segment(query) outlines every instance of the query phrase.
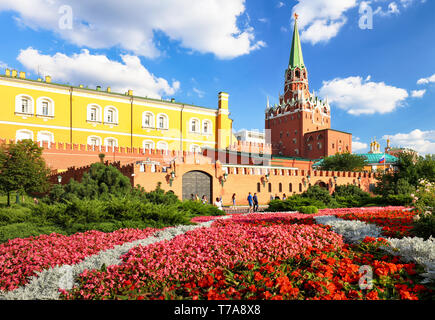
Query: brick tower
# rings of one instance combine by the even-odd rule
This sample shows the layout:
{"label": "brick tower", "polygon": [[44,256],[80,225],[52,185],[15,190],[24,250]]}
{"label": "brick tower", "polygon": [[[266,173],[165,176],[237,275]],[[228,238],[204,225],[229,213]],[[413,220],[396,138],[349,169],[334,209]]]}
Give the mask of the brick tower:
{"label": "brick tower", "polygon": [[284,94],[279,96],[279,105],[272,106],[268,104],[265,112],[265,128],[269,130],[273,154],[292,157],[301,157],[311,159],[316,159],[340,152],[351,151],[351,134],[330,129],[331,123],[330,107],[327,101],[320,100],[314,93],[309,93],[308,74],[307,69],[304,63],[297,24],[297,17],[295,13],[295,22],[290,57],[288,67],[285,72]]}

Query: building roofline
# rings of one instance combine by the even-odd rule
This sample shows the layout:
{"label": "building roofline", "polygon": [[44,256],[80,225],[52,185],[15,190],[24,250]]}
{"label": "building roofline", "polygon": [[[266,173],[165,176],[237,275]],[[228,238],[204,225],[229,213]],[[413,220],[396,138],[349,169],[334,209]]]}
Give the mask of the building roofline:
{"label": "building roofline", "polygon": [[67,88],[71,88],[79,90],[87,91],[98,94],[109,95],[127,98],[134,97],[132,98],[140,99],[148,101],[164,103],[170,103],[170,104],[187,106],[204,109],[217,111],[219,109],[208,107],[200,106],[192,104],[169,100],[160,99],[145,97],[134,95],[128,95],[117,92],[110,92],[94,89],[67,84],[56,83],[52,82],[47,83],[47,82],[26,78],[22,78],[3,75],[0,75],[0,79],[4,79],[21,82],[29,82],[40,85],[45,86],[50,86]]}

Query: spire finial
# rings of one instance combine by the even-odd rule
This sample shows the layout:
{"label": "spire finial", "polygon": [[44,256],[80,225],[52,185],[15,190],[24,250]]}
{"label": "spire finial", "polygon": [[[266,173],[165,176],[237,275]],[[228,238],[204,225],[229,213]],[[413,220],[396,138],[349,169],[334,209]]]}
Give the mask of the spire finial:
{"label": "spire finial", "polygon": [[297,22],[297,20],[299,16],[297,13],[294,13],[295,22],[296,20]]}

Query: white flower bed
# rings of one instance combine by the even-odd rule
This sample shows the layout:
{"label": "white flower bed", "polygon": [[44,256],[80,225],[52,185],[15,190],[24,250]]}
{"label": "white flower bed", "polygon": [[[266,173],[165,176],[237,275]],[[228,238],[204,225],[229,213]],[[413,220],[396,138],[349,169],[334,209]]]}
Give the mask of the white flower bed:
{"label": "white flower bed", "polygon": [[360,221],[350,221],[341,219],[331,215],[329,216],[318,216],[314,217],[317,223],[331,226],[333,231],[342,235],[348,243],[349,242],[354,243],[363,240],[366,236],[373,237],[380,237],[382,229],[374,225],[370,224]]}

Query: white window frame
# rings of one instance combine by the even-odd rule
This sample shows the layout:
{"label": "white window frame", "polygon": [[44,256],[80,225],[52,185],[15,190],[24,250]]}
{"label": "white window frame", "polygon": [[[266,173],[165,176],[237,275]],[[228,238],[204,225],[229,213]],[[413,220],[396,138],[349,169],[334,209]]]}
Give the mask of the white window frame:
{"label": "white window frame", "polygon": [[[155,145],[154,141],[150,140],[143,140],[142,145],[143,149],[145,150],[149,149],[147,150],[153,150],[155,149]],[[145,148],[145,144],[149,144],[148,143],[150,144],[150,148]]]}
{"label": "white window frame", "polygon": [[[191,118],[189,121],[189,132],[192,133],[201,133],[201,121],[197,118]],[[196,123],[196,127],[195,130],[192,130],[192,127],[194,122]]]}
{"label": "white window frame", "polygon": [[[33,131],[25,129],[21,129],[16,131],[16,136],[15,140],[18,141],[28,139],[34,140],[34,138]],[[18,137],[20,133],[30,134],[30,138],[18,138]]]}
{"label": "white window frame", "polygon": [[[142,127],[145,128],[154,128],[155,126],[155,118],[154,113],[153,113],[149,111],[146,111],[142,113]],[[150,123],[147,125],[145,122],[146,116],[149,115],[150,117]]]}
{"label": "white window frame", "polygon": [[[158,143],[157,141],[156,149],[159,150],[163,150],[168,151],[169,147],[167,142],[165,141],[159,141]],[[162,147],[163,144],[166,147]]]}
{"label": "white window frame", "polygon": [[[118,139],[113,137],[108,137],[104,138],[104,146],[111,147],[117,147],[118,145]],[[109,141],[113,141],[115,143],[111,146],[109,145]]]}
{"label": "white window frame", "polygon": [[[163,113],[158,113],[156,117],[156,129],[165,130],[165,129],[169,129],[169,118],[167,114]],[[163,117],[164,119],[164,123],[162,128],[160,125],[160,117]]]}
{"label": "white window frame", "polygon": [[[41,97],[37,99],[36,106],[36,114],[37,116],[46,117],[54,117],[54,102],[51,98],[45,97]],[[48,114],[43,114],[43,103],[46,102],[47,102],[48,110]]]}
{"label": "white window frame", "polygon": [[[197,153],[201,153],[202,149],[201,146],[200,146],[196,144],[191,144],[190,147],[190,152]],[[195,149],[199,149],[199,151],[195,151]]]}
{"label": "white window frame", "polygon": [[[207,135],[211,135],[212,133],[212,122],[209,120],[203,120],[202,125],[202,130],[203,134]],[[208,126],[207,130],[206,132],[205,127],[206,123]]]}
{"label": "white window frame", "polygon": [[[87,144],[90,145],[97,146],[95,147],[100,147],[102,145],[102,141],[101,137],[97,136],[88,136],[87,140]],[[98,144],[96,144],[90,143],[92,139],[94,139],[98,140]]]}
{"label": "white window frame", "polygon": [[[102,120],[101,118],[102,116],[102,107],[97,104],[89,104],[87,107],[87,121],[94,122],[100,122],[101,124]],[[95,108],[97,112],[95,120],[91,119],[91,111]]]}
{"label": "white window frame", "polygon": [[[26,94],[20,94],[16,96],[15,103],[15,113],[23,115],[33,115],[34,113],[34,99],[30,96]],[[27,112],[23,112],[22,107],[22,100],[24,99],[28,100],[28,104],[27,108],[28,108]]]}
{"label": "white window frame", "polygon": [[[117,125],[118,123],[118,111],[116,107],[112,106],[106,106],[104,109],[104,123],[106,124]],[[113,118],[112,121],[108,121],[108,117],[110,110],[112,113]]]}

